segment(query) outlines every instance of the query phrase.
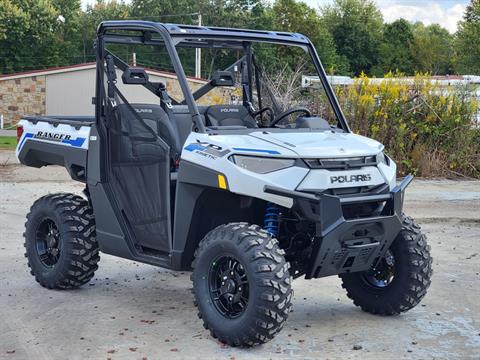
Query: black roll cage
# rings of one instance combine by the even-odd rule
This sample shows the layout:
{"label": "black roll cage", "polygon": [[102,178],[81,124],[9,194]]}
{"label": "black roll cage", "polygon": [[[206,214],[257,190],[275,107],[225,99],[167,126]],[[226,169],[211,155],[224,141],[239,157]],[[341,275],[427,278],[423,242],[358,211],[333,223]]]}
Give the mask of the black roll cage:
{"label": "black roll cage", "polygon": [[[222,47],[243,49],[249,55],[251,42],[262,42],[305,47],[312,60],[333,110],[343,131],[350,133],[350,129],[332,88],[327,79],[325,71],[315,48],[309,39],[303,35],[296,33],[280,32],[227,28],[197,26],[191,25],[168,24],[136,20],[102,21],[97,30],[96,53],[97,71],[96,94],[95,100],[97,120],[103,118],[104,114],[105,95],[103,91],[104,83],[104,60],[107,53],[105,47],[106,43],[149,45],[164,45],[170,58],[180,86],[184,96],[184,103],[187,105],[197,132],[203,133],[207,132],[196,103],[194,95],[189,88],[186,75],[175,47],[212,47],[212,43],[201,41],[194,41],[199,39],[217,41],[222,41]],[[247,56],[247,61],[249,85],[252,81],[252,65],[251,56]],[[114,31],[138,31],[143,35],[118,34],[110,33]],[[252,97],[251,86],[247,91],[247,96]],[[161,39],[152,37],[152,33],[161,35]]]}

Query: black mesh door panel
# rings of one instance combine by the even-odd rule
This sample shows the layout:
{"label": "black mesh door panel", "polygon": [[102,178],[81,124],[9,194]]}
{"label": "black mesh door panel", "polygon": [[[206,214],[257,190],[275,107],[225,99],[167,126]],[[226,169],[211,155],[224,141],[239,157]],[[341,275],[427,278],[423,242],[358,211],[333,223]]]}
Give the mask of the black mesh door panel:
{"label": "black mesh door panel", "polygon": [[134,244],[150,249],[166,252],[170,252],[170,225],[169,220],[170,198],[169,188],[170,154],[169,146],[156,134],[154,125],[147,124],[134,113],[134,109],[128,104],[120,104],[113,108],[109,117],[110,159],[111,163],[110,182],[119,206],[133,236]]}

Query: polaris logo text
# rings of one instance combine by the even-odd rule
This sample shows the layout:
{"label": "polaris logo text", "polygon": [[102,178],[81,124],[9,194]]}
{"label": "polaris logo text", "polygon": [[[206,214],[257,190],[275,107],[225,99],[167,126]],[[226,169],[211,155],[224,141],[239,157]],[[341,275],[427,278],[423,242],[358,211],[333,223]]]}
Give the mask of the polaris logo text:
{"label": "polaris logo text", "polygon": [[340,183],[364,182],[370,181],[371,179],[371,175],[369,174],[363,174],[359,175],[354,175],[346,176],[348,175],[336,176],[331,176],[330,178],[331,184]]}
{"label": "polaris logo text", "polygon": [[231,108],[224,108],[220,109],[220,112],[224,113],[228,113],[239,112],[239,109]]}
{"label": "polaris logo text", "polygon": [[42,131],[38,131],[36,135],[34,137],[39,139],[43,139],[53,141],[71,140],[71,135],[66,134],[54,133]]}

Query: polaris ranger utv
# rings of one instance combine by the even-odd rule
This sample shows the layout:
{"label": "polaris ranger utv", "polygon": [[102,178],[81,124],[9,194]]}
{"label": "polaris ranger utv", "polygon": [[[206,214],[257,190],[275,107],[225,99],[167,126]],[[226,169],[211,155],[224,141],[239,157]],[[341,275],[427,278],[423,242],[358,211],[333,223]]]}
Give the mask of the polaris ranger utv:
{"label": "polaris ranger utv", "polygon": [[[427,292],[432,272],[432,261],[426,239],[414,221],[402,212],[404,193],[413,176],[396,183],[396,166],[379,143],[351,132],[312,43],[302,34],[165,24],[141,21],[106,21],[99,26],[96,44],[96,72],[95,117],[25,117],[18,123],[18,160],[28,166],[63,165],[75,181],[85,183],[84,196],[62,193],[46,195],[35,201],[27,217],[25,236],[26,255],[31,272],[42,286],[52,289],[75,288],[91,281],[101,252],[173,270],[192,271],[193,291],[200,318],[214,337],[233,346],[250,346],[267,342],[281,330],[291,310],[292,278],[314,279],[339,274],[349,298],[365,312],[382,315],[395,315],[415,307]],[[186,75],[199,48],[210,71],[206,81]],[[302,86],[302,76],[317,76],[317,86]],[[137,65],[119,55],[136,53]],[[169,81],[153,81],[161,76]]]}

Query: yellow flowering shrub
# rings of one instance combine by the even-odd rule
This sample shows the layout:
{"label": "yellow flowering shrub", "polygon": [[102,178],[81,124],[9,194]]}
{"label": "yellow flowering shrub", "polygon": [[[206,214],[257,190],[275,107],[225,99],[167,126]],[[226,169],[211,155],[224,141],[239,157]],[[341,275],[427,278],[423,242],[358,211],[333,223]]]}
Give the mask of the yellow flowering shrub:
{"label": "yellow flowering shrub", "polygon": [[480,177],[480,128],[475,122],[479,104],[471,94],[475,89],[470,86],[460,85],[444,86],[433,80],[426,74],[419,74],[412,78],[405,78],[400,74],[388,73],[383,80],[373,80],[364,75],[356,79],[352,86],[336,86],[336,92],[345,115],[352,129],[356,133],[374,138],[384,144],[387,152],[398,163],[400,172],[404,174],[411,172],[421,176],[457,176]]}

